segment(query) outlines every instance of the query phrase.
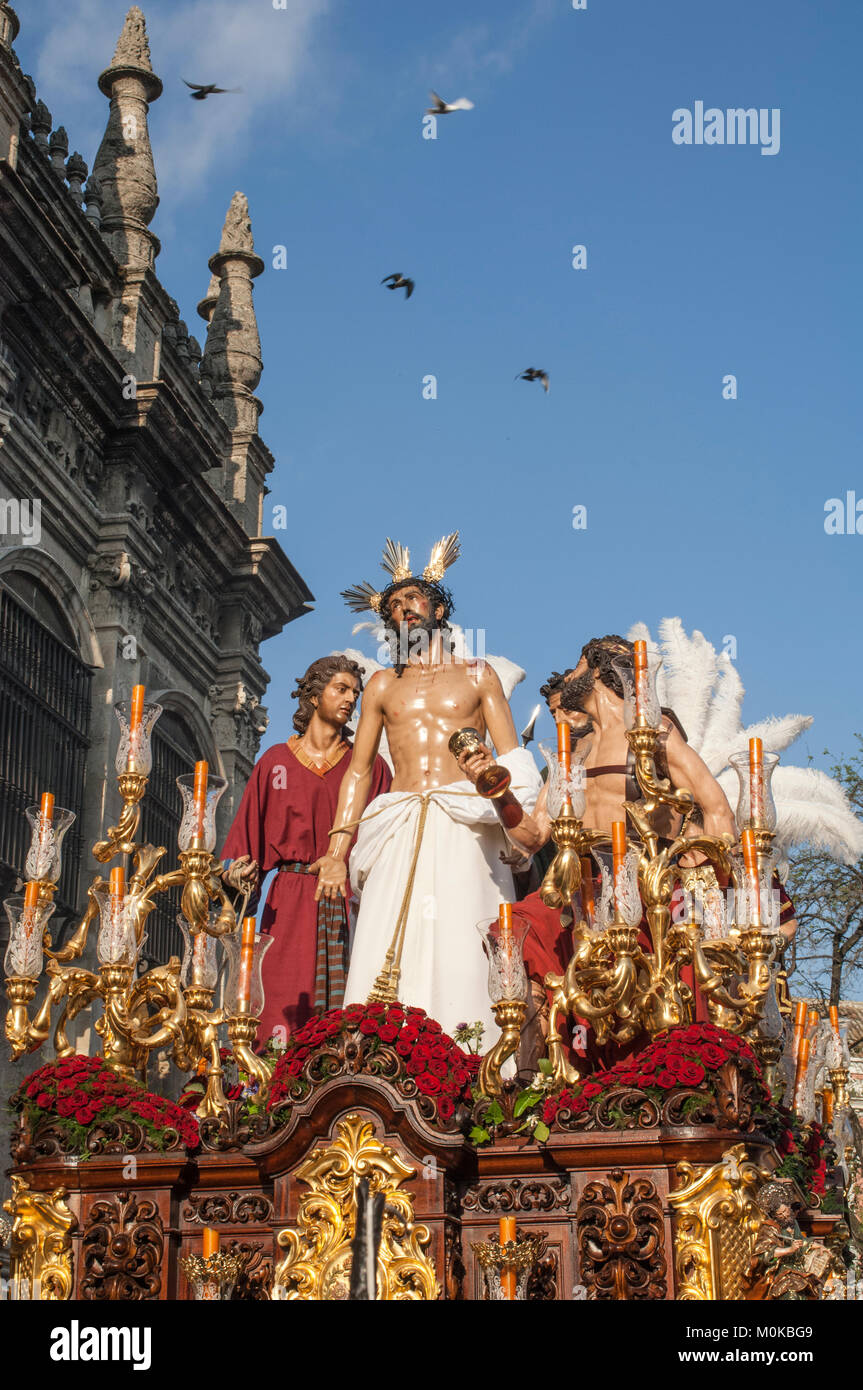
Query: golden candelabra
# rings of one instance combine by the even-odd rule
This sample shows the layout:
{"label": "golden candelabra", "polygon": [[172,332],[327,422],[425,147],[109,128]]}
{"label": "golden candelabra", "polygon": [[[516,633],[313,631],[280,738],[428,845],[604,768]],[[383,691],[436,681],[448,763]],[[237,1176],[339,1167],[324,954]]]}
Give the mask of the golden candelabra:
{"label": "golden candelabra", "polygon": [[[571,1014],[592,1024],[597,1042],[628,1043],[644,1031],[651,1036],[690,1020],[694,992],[680,975],[690,965],[713,1022],[735,1033],[747,1035],[773,1069],[781,1054],[781,1019],[775,1037],[765,1023],[765,1004],[774,986],[771,967],[779,941],[777,921],[763,890],[772,881],[772,833],[765,818],[764,805],[771,807],[768,777],[754,811],[744,817],[757,854],[757,892],[751,870],[740,865],[731,835],[686,834],[694,806],[692,793],[657,773],[657,752],[662,731],[639,714],[626,731],[642,799],[621,809],[637,832],[638,844],[628,848],[620,882],[607,883],[604,906],[596,921],[583,909],[575,911],[573,956],[562,976],[546,975],[546,986],[553,990],[548,1033],[548,1054],[557,1084],[573,1083],[579,1075],[566,1058],[559,1021]],[[558,852],[545,877],[540,894],[547,905],[567,909],[581,882],[580,858],[593,847],[608,843],[608,837],[585,827],[567,807],[553,822],[553,838]],[[693,874],[720,899],[719,876],[734,884],[734,908],[715,940],[709,937],[704,918],[698,920],[691,891],[674,900],[682,885],[693,882]],[[662,839],[656,822],[669,811],[682,818],[678,834],[669,842]],[[696,871],[685,869],[680,860],[696,853],[705,863]]]}
{"label": "golden candelabra", "polygon": [[[260,962],[266,941],[239,945],[238,915],[222,883],[222,865],[215,856],[215,806],[227,783],[209,775],[205,762],[177,782],[186,804],[179,835],[178,867],[161,875],[154,872],[167,849],[136,841],[151,764],[150,733],[162,707],[143,704],[143,688],[138,686],[137,721],[124,704],[116,706],[122,734],[116,763],[122,807],[118,820],[92,850],[101,865],[121,855],[133,865],[127,883],[125,866],[112,868],[108,881],[97,873],[87,891],[87,908],[65,947],[55,951],[47,926],[61,867],[60,842],[74,815],[55,808],[49,793],[27,813],[33,824],[33,840],[27,858],[25,896],[6,900],[12,933],[5,960],[8,1006],[5,1028],[13,1059],[38,1050],[49,1037],[54,1011],[59,1010],[52,1042],[58,1059],[76,1051],[66,1032],[70,1021],[99,1000],[103,1009],[95,1024],[106,1063],[120,1075],[145,1081],[149,1055],[163,1048],[182,1072],[207,1070],[207,1088],[197,1113],[202,1117],[223,1115],[227,1106],[223,1088],[219,1029],[226,1024],[233,1058],[264,1094],[271,1078],[269,1068],[252,1050],[259,1020],[252,1009],[255,980],[260,994]],[[140,974],[139,960],[147,920],[160,894],[181,887],[181,928],[186,938],[186,962],[174,957]],[[219,939],[232,949],[234,986],[226,988],[227,1010],[214,1004],[219,971],[214,948]],[[96,948],[98,971],[75,964],[84,955],[95,921],[100,921]],[[30,1012],[42,972],[43,954],[48,988],[31,1019]],[[236,980],[245,980],[238,995]]]}

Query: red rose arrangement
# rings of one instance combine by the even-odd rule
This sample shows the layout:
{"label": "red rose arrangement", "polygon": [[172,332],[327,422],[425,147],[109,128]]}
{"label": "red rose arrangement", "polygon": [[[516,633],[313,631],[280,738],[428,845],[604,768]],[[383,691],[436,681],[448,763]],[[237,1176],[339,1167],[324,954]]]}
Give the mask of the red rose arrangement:
{"label": "red rose arrangement", "polygon": [[827,1192],[828,1169],[835,1163],[836,1153],[829,1132],[817,1121],[805,1122],[783,1105],[772,1107],[762,1127],[772,1138],[781,1158],[775,1170],[776,1176],[792,1179],[804,1194],[812,1207],[821,1205]]}
{"label": "red rose arrangement", "polygon": [[552,1124],[559,1111],[565,1109],[576,1115],[584,1113],[593,1101],[614,1088],[627,1087],[639,1090],[651,1099],[660,1101],[666,1093],[676,1088],[713,1088],[714,1075],[730,1061],[750,1070],[761,1081],[761,1067],[753,1051],[745,1041],[711,1024],[693,1024],[660,1033],[642,1052],[592,1075],[581,1086],[570,1087],[547,1097],[540,1115],[545,1126]]}
{"label": "red rose arrangement", "polygon": [[146,1090],[137,1083],[125,1080],[110,1069],[102,1058],[75,1054],[44,1065],[23,1081],[10,1102],[11,1110],[24,1115],[31,1130],[47,1118],[68,1137],[71,1147],[84,1156],[88,1154],[87,1137],[92,1126],[108,1121],[131,1121],[142,1128],[153,1148],[163,1151],[172,1140],[169,1131],[176,1130],[183,1146],[193,1149],[200,1143],[196,1118],[178,1105]]}
{"label": "red rose arrangement", "polygon": [[[302,1096],[339,1067],[334,1054],[341,1040],[349,1040],[359,1048],[351,1069],[413,1082],[419,1095],[433,1101],[436,1115],[445,1125],[453,1120],[458,1105],[471,1100],[471,1085],[479,1069],[480,1058],[463,1050],[422,1009],[395,1004],[369,1003],[331,1010],[311,1020],[292,1037],[275,1067],[267,1107],[270,1112],[285,1101]],[[333,1054],[332,1066],[328,1065],[327,1050]]]}

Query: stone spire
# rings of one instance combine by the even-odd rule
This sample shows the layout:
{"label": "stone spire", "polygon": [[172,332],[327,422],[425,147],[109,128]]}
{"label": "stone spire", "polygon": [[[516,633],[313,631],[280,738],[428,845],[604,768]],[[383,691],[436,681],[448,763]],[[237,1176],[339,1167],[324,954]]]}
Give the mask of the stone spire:
{"label": "stone spire", "polygon": [[214,309],[218,301],[220,288],[220,282],[218,276],[212,272],[205,297],[197,304],[197,311],[199,315],[208,325],[211,321]]}
{"label": "stone spire", "polygon": [[255,253],[246,195],[238,192],[233,196],[226,218],[218,251],[209,261],[209,267],[219,282],[218,299],[210,320],[200,373],[211,385],[213,401],[232,431],[255,433],[262,406],[253,394],[262,373],[261,349],[252,295],[252,279],[263,271],[264,263]]}
{"label": "stone spire", "polygon": [[3,0],[0,4],[0,45],[10,50],[19,32],[20,26],[17,14],[7,2],[7,0]]}
{"label": "stone spire", "polygon": [[101,73],[98,82],[101,91],[111,99],[107,128],[93,166],[93,175],[100,186],[103,200],[101,232],[119,263],[126,267],[140,270],[152,266],[159,249],[159,240],[147,229],[158,204],[156,177],[147,124],[148,105],[161,95],[162,83],[152,70],[144,18],[140,9],[134,5],[128,12],[110,67]]}

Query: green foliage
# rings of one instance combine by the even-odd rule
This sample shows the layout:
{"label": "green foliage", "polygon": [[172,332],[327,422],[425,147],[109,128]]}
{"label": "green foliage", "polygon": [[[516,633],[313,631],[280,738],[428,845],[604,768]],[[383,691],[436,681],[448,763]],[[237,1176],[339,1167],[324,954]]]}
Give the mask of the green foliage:
{"label": "green foliage", "polygon": [[469,1141],[478,1147],[491,1141],[491,1134],[486,1128],[479,1126],[473,1126],[469,1134]]}
{"label": "green foliage", "polygon": [[528,1088],[519,1094],[515,1102],[513,1112],[513,1119],[519,1119],[523,1113],[538,1103],[543,1098],[542,1093],[532,1088]]}
{"label": "green foliage", "polygon": [[[798,930],[784,957],[793,992],[798,997],[810,997],[837,1004],[841,998],[859,998],[863,982],[863,860],[852,866],[839,864],[822,850],[804,844],[792,851],[786,888],[794,903]],[[835,764],[830,771],[844,789],[856,814],[863,818],[863,735],[857,734],[858,750],[849,758]]]}

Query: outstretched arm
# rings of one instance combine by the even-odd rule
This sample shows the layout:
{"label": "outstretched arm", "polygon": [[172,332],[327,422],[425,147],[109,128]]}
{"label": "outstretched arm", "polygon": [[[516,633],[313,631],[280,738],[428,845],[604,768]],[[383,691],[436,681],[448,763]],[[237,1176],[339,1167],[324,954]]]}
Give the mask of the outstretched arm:
{"label": "outstretched arm", "polygon": [[703,812],[705,833],[718,837],[727,832],[737,839],[737,829],[732,811],[721,787],[698,754],[685,741],[676,729],[672,728],[669,733],[666,746],[666,755],[671,779],[675,786],[689,789]]}
{"label": "outstretched arm", "polygon": [[[356,826],[366,807],[383,725],[382,688],[386,680],[386,673],[380,672],[374,675],[365,690],[351,760],[341,785],[334,826],[338,832],[330,836],[329,850],[311,868],[319,874],[315,898],[346,896],[346,857]],[[339,830],[342,825],[351,828]]]}

